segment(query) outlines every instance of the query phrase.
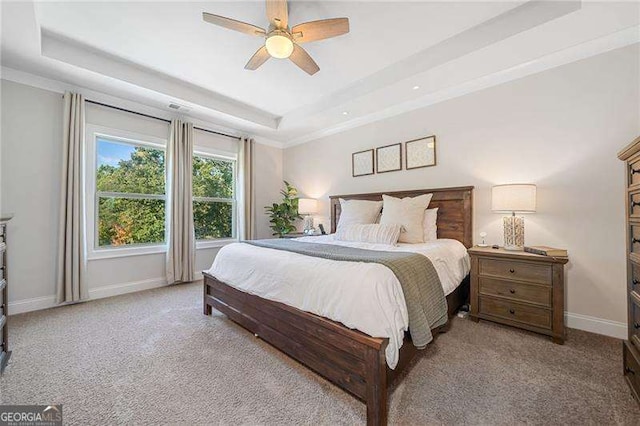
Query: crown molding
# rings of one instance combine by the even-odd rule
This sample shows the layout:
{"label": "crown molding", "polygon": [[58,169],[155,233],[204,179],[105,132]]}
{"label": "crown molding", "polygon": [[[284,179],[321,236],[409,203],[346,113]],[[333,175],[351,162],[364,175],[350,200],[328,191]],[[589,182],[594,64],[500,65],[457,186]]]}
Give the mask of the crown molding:
{"label": "crown molding", "polygon": [[185,114],[173,114],[165,110],[133,101],[117,97],[83,87],[43,77],[30,73],[3,66],[0,69],[0,79],[9,81],[44,90],[56,93],[64,94],[66,91],[84,94],[85,98],[155,116],[156,117],[168,120],[177,119],[187,119],[198,126],[211,130],[229,134],[240,137],[253,137],[257,143],[282,149],[285,145],[281,142],[264,137],[252,135],[246,132],[220,125]]}
{"label": "crown molding", "polygon": [[385,109],[341,123],[335,126],[298,137],[284,144],[286,148],[310,142],[368,124],[386,119],[448,100],[467,95],[481,90],[499,85],[584,59],[602,54],[613,50],[640,43],[640,25],[636,25],[599,38],[573,46],[497,72],[480,77],[452,87],[430,93],[416,99],[395,105]]}
{"label": "crown molding", "polygon": [[210,90],[152,70],[111,54],[41,27],[41,56],[55,60],[148,90],[175,98],[180,103],[195,104],[213,111],[224,120],[238,120],[265,128],[275,130],[278,125],[278,116]]}
{"label": "crown molding", "polygon": [[581,9],[581,1],[571,0],[569,1],[528,1],[426,48],[392,64],[326,96],[316,102],[296,109],[284,115],[282,121],[285,125],[347,104],[353,100],[408,79],[412,79],[421,74],[455,60],[478,51]]}
{"label": "crown molding", "polygon": [[[509,68],[471,80],[449,88],[433,92],[416,99],[406,102],[317,131],[311,132],[284,142],[252,134],[257,143],[282,149],[310,142],[368,124],[386,119],[495,86],[617,49],[640,43],[640,25],[636,25],[614,33],[555,52]],[[115,105],[167,119],[186,117],[206,128],[239,136],[248,136],[250,132],[242,131],[188,115],[178,115],[156,107],[95,91],[90,89],[3,66],[0,70],[0,78],[22,84],[58,93],[69,91],[81,93],[94,100]]]}

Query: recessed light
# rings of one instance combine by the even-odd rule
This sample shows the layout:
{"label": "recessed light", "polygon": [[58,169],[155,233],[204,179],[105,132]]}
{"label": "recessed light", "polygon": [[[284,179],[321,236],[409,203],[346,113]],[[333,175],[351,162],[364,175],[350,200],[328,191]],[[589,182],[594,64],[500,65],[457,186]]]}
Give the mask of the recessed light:
{"label": "recessed light", "polygon": [[343,115],[347,115],[350,113],[347,111],[343,111],[342,113]]}
{"label": "recessed light", "polygon": [[421,87],[420,86],[416,85],[414,87],[413,85],[413,90],[417,90]]}

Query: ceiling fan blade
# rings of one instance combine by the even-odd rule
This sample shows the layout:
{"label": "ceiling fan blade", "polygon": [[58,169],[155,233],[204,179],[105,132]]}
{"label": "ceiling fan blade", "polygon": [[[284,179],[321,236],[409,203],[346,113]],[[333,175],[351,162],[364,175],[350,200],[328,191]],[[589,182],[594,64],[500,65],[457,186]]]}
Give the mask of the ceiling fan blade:
{"label": "ceiling fan blade", "polygon": [[289,59],[293,62],[299,67],[310,75],[314,75],[320,68],[316,63],[303,48],[296,44],[294,44],[294,49]]}
{"label": "ceiling fan blade", "polygon": [[287,28],[288,24],[288,7],[287,0],[266,0],[266,10],[267,16],[271,24],[278,28]]}
{"label": "ceiling fan blade", "polygon": [[265,30],[259,27],[246,23],[229,18],[203,12],[203,20],[209,23],[240,32],[251,35],[263,36],[267,35],[266,34]]}
{"label": "ceiling fan blade", "polygon": [[297,25],[292,28],[291,32],[294,38],[297,43],[303,43],[316,41],[334,37],[345,34],[349,32],[349,18],[334,18],[332,19],[328,19],[308,22]]}
{"label": "ceiling fan blade", "polygon": [[269,54],[265,46],[260,47],[256,52],[250,59],[245,66],[245,69],[250,70],[255,70],[265,63],[271,56]]}

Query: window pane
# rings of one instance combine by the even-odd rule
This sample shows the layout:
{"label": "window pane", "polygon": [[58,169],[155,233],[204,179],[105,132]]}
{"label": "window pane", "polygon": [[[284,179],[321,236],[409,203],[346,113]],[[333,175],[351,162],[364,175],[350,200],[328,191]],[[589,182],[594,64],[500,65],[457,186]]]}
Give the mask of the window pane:
{"label": "window pane", "polygon": [[120,246],[130,244],[140,244],[163,243],[165,234],[165,200],[109,198],[100,197],[98,206],[99,246]]}
{"label": "window pane", "polygon": [[165,155],[164,150],[123,143],[101,138],[97,138],[97,166],[96,185],[97,191],[148,194],[165,194]]}
{"label": "window pane", "polygon": [[197,240],[224,238],[233,238],[232,226],[233,220],[233,209],[232,204],[221,202],[202,202],[197,201],[193,202],[194,218],[195,235]]}
{"label": "window pane", "polygon": [[200,197],[225,198],[233,198],[233,183],[233,162],[203,157],[194,156],[193,163],[193,197]]}

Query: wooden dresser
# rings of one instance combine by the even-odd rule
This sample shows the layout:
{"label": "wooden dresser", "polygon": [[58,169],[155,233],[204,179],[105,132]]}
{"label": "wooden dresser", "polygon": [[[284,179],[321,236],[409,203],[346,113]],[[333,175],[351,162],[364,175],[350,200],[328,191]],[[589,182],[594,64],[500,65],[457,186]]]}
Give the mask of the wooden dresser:
{"label": "wooden dresser", "polygon": [[625,162],[625,180],[627,190],[625,196],[627,235],[626,241],[627,255],[626,263],[627,267],[628,323],[628,340],[623,342],[623,371],[626,379],[636,400],[640,402],[640,136],[618,154],[619,158]]}
{"label": "wooden dresser", "polygon": [[468,250],[471,258],[471,305],[470,318],[476,322],[480,319],[488,320],[521,328],[551,336],[555,343],[563,344],[565,338],[564,317],[564,264],[568,263],[568,258],[542,256],[519,251],[508,251],[501,249],[473,247]]}
{"label": "wooden dresser", "polygon": [[8,298],[7,254],[7,223],[11,218],[11,216],[3,216],[0,216],[0,375],[4,370],[11,355],[8,344],[7,310]]}

